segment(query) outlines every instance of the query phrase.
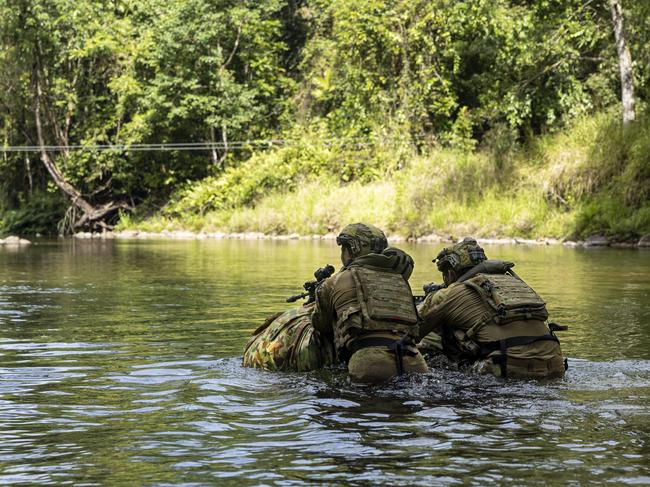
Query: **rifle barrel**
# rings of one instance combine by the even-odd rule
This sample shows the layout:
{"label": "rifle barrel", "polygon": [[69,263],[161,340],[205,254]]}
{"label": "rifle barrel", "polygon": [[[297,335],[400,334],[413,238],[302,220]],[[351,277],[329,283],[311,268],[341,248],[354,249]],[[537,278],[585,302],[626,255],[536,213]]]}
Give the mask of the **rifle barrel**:
{"label": "rifle barrel", "polygon": [[291,303],[303,298],[307,297],[309,294],[309,292],[306,292],[286,298],[286,302],[289,303]]}

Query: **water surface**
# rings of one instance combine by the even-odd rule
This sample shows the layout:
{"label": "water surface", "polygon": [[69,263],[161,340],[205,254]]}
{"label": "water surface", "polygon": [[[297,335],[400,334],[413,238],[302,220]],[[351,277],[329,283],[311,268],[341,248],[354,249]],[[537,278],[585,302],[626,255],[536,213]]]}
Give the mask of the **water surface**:
{"label": "water surface", "polygon": [[[338,263],[337,247],[331,242],[291,241],[42,241],[26,249],[0,249],[0,484],[105,485],[212,485],[382,484],[386,485],[585,484],[650,484],[650,252],[503,246],[486,248],[489,257],[516,261],[516,271],[544,297],[554,320],[571,326],[560,338],[570,366],[566,379],[544,383],[469,376],[438,362],[427,375],[374,389],[350,386],[341,369],[296,375],[241,368],[240,354],[248,335],[268,313],[288,308],[283,297],[297,293],[316,267]],[[431,261],[440,245],[402,245],[417,261],[411,282],[414,289],[438,277]]]}

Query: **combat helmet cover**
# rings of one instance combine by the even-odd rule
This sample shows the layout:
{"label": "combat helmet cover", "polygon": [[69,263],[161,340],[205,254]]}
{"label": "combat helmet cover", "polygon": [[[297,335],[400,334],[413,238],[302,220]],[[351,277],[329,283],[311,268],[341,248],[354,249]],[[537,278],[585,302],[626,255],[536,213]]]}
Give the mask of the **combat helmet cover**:
{"label": "combat helmet cover", "polygon": [[361,256],[371,253],[381,253],[388,245],[386,237],[383,231],[372,225],[361,223],[356,223],[345,226],[335,240],[338,245],[344,245],[348,247],[355,258]]}
{"label": "combat helmet cover", "polygon": [[444,272],[451,269],[457,272],[463,269],[472,267],[487,259],[483,248],[479,246],[476,240],[471,237],[467,237],[460,242],[452,246],[444,248],[432,262],[435,262],[439,271]]}

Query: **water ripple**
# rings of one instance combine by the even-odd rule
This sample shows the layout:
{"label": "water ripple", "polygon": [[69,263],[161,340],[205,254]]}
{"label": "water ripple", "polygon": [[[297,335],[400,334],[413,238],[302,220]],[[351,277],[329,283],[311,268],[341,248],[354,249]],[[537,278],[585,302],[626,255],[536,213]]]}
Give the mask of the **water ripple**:
{"label": "water ripple", "polygon": [[[556,484],[648,483],[647,454],[650,443],[650,316],[647,305],[650,280],[639,270],[645,255],[617,254],[611,263],[607,252],[587,255],[563,249],[488,249],[493,257],[514,257],[526,278],[544,296],[557,319],[572,326],[561,338],[570,366],[566,379],[547,381],[518,381],[468,375],[443,360],[434,361],[429,373],[378,387],[354,387],[340,367],[306,374],[268,372],[242,368],[240,354],[248,334],[268,313],[281,309],[283,299],[311,275],[314,262],[335,262],[336,248],[330,244],[215,242],[147,242],[73,246],[64,241],[48,246],[35,246],[10,259],[0,252],[0,264],[5,271],[0,292],[0,484],[87,485],[415,485]],[[555,276],[547,272],[549,259],[562,259],[567,283],[558,290]],[[432,269],[418,266],[412,282],[430,282]],[[430,261],[431,247],[410,248],[418,261]],[[625,284],[607,280],[614,268]],[[260,269],[267,270],[260,284]]]}

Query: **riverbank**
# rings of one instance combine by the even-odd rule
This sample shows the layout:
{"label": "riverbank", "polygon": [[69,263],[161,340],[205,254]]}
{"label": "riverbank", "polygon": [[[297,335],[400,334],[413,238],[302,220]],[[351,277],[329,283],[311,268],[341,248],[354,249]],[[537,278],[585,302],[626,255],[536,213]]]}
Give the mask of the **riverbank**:
{"label": "riverbank", "polygon": [[566,130],[534,138],[523,144],[514,144],[506,136],[471,152],[437,146],[416,152],[411,146],[370,145],[360,150],[323,144],[307,133],[300,144],[254,155],[249,161],[217,176],[194,182],[178,190],[163,208],[123,215],[116,230],[167,235],[176,232],[190,232],[200,235],[240,234],[290,236],[325,235],[338,232],[346,223],[357,221],[371,222],[391,234],[407,240],[422,241],[453,240],[456,236],[472,235],[486,241],[565,242],[571,244],[632,246],[650,232],[650,123],[647,116],[628,128],[622,128],[614,112],[578,119]]}
{"label": "riverbank", "polygon": [[[124,231],[97,233],[81,232],[74,235],[74,239],[85,240],[140,239],[199,240],[221,240],[225,239],[244,240],[273,240],[277,241],[298,240],[326,240],[333,241],[337,238],[335,233],[302,235],[296,233],[279,235],[275,234],[266,234],[259,232],[241,232],[237,233],[211,232],[173,231],[152,232],[132,230],[122,230]],[[554,238],[528,239],[520,237],[500,238],[477,238],[478,242],[483,245],[529,245],[534,246],[561,245],[569,247],[602,247],[625,248],[650,248],[650,235],[646,235],[635,242],[628,242],[614,241],[602,236],[593,236],[583,241],[562,240]],[[427,244],[441,244],[454,243],[463,237],[445,236],[434,234],[419,237],[407,237],[399,235],[388,235],[389,243],[409,242]]]}

